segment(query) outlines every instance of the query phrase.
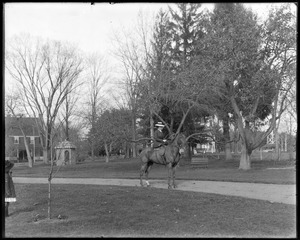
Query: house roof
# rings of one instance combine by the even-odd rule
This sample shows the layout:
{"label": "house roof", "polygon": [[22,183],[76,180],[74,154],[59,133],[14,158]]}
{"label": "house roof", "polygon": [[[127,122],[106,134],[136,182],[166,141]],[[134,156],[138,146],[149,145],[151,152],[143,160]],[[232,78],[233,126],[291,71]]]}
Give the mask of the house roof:
{"label": "house roof", "polygon": [[37,136],[38,134],[38,129],[36,123],[37,118],[27,117],[18,118],[14,117],[5,117],[5,130],[7,135],[17,136],[21,136],[23,135],[21,129],[20,131],[19,123],[22,128],[26,136]]}
{"label": "house roof", "polygon": [[59,143],[55,148],[56,149],[74,149],[77,147],[71,142],[66,140],[64,141]]}

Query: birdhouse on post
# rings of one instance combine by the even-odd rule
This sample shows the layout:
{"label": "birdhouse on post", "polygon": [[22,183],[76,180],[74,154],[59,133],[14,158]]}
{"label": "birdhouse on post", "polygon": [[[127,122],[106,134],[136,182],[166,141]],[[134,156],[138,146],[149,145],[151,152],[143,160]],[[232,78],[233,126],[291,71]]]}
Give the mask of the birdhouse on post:
{"label": "birdhouse on post", "polygon": [[76,150],[76,146],[71,142],[66,140],[62,142],[61,142],[55,147],[56,159],[56,164],[59,165],[72,164],[76,164],[76,156],[75,152]]}

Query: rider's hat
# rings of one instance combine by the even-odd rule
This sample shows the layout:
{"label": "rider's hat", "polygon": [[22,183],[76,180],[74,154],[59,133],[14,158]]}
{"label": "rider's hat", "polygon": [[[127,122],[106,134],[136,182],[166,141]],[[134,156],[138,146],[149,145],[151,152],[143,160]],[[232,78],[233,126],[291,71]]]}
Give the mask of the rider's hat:
{"label": "rider's hat", "polygon": [[157,122],[159,123],[155,124],[155,126],[160,127],[162,127],[166,126],[161,123],[163,122]]}

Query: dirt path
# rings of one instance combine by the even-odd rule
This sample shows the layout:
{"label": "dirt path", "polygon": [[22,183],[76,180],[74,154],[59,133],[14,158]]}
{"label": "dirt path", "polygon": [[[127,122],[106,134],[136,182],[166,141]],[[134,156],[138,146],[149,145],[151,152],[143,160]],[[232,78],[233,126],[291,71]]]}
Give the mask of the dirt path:
{"label": "dirt path", "polygon": [[[178,187],[176,190],[200,192],[212,193],[224,195],[228,195],[269,201],[288,204],[296,204],[296,184],[290,185],[271,184],[251,183],[228,182],[214,181],[206,181],[184,180],[176,180]],[[130,186],[139,186],[139,179],[113,179],[91,178],[54,178],[52,181],[53,184],[82,184],[105,185]],[[12,179],[16,183],[27,183],[31,184],[38,183],[48,183],[47,178],[37,178],[15,177]],[[155,180],[153,179],[149,181],[152,187],[167,189],[167,180]]]}

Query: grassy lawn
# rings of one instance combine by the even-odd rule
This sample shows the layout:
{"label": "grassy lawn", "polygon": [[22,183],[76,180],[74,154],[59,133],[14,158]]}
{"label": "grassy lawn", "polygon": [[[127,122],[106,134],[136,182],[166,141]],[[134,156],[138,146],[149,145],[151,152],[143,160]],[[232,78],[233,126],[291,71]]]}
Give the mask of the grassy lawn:
{"label": "grassy lawn", "polygon": [[[238,169],[238,160],[227,162],[222,161],[224,160],[210,159],[209,164],[207,169],[197,166],[193,166],[189,163],[185,161],[181,161],[176,172],[176,178],[181,179],[223,181],[248,182],[261,183],[288,184],[294,184],[296,180],[296,171],[293,169],[282,169],[282,167],[290,166],[290,163],[286,161],[279,162],[269,161],[253,161],[251,170],[246,171]],[[62,166],[57,172],[58,167],[54,167],[56,172],[55,177],[94,178],[139,178],[140,160],[138,159],[115,159],[108,163],[102,160],[98,160],[93,162],[84,162],[79,164]],[[50,166],[45,164],[39,164],[30,169],[26,166],[13,167],[13,176],[34,177],[48,177]],[[161,165],[153,165],[149,177],[150,179],[167,179],[167,168]],[[274,169],[267,169],[269,168],[276,168]]]}
{"label": "grassy lawn", "polygon": [[[80,185],[53,185],[52,219],[47,219],[47,184],[15,184],[17,195],[17,202],[10,205],[10,216],[5,219],[5,237],[102,237],[186,237],[296,237],[296,206],[265,201],[220,195],[151,188],[110,186]],[[62,219],[57,219],[58,215],[62,215]]]}

